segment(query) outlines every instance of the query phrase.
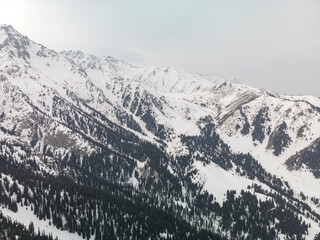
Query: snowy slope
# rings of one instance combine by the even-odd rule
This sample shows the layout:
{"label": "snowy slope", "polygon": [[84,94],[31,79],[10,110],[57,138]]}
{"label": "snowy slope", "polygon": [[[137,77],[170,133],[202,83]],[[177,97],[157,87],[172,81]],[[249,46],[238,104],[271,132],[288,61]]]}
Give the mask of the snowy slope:
{"label": "snowy slope", "polygon": [[[113,134],[124,134],[129,139],[121,139],[121,143],[136,145],[141,141],[161,149],[171,162],[166,163],[167,171],[174,176],[190,176],[193,183],[198,184],[200,192],[208,191],[221,205],[226,199],[226,190],[234,190],[238,193],[254,184],[260,184],[263,189],[270,190],[269,186],[256,178],[251,179],[246,175],[236,174],[236,163],[232,161],[232,167],[224,169],[214,162],[204,164],[203,159],[207,159],[208,152],[193,152],[184,139],[202,137],[205,123],[201,120],[209,116],[216,132],[224,143],[229,144],[232,154],[250,153],[266,171],[287,182],[294,193],[294,198],[301,199],[300,192],[309,198],[305,201],[320,215],[320,207],[309,200],[313,197],[320,198],[320,179],[313,174],[313,166],[302,160],[301,167],[293,169],[287,161],[291,157],[313,145],[320,136],[320,99],[310,96],[286,96],[246,86],[233,79],[188,73],[184,70],[172,67],[164,67],[136,66],[111,57],[100,57],[76,51],[65,51],[58,53],[32,41],[7,25],[0,25],[0,31],[0,127],[1,155],[13,157],[15,161],[34,160],[42,170],[55,175],[73,172],[69,169],[60,169],[58,158],[69,158],[73,152],[90,155],[99,153],[102,145],[115,154],[123,155],[134,162],[130,171],[124,181],[136,186],[142,183],[135,175],[144,176],[150,174],[149,158],[141,159],[124,151],[127,146],[120,146],[119,142],[109,140]],[[185,156],[193,156],[184,170],[176,163]],[[17,214],[4,210],[7,215],[17,219],[20,213],[27,214],[26,209],[20,208]],[[312,221],[313,230],[308,239],[312,239],[319,228]],[[10,144],[19,145],[12,150]],[[22,146],[30,149],[31,153],[25,150]],[[43,154],[48,158],[44,162]]]}
{"label": "snowy slope", "polygon": [[[292,186],[296,186],[299,193],[310,180],[320,187],[320,182],[311,176],[306,179],[300,186],[294,180],[298,173],[288,171],[284,163],[291,156],[309,146],[316,139],[320,137],[320,114],[312,108],[320,102],[314,97],[274,95],[268,92],[229,81],[225,82],[218,80],[213,81],[207,76],[189,74],[182,70],[173,68],[145,67],[138,67],[126,64],[122,61],[107,61],[108,58],[101,58],[80,54],[81,58],[75,52],[67,52],[66,55],[85,68],[92,79],[98,79],[106,85],[110,84],[114,89],[119,82],[114,82],[110,76],[111,68],[120,79],[123,86],[134,85],[138,88],[151,92],[159,98],[159,92],[165,99],[169,107],[165,106],[163,113],[155,113],[159,123],[164,123],[174,130],[176,136],[180,134],[198,134],[199,130],[195,122],[204,115],[211,115],[216,121],[217,129],[223,139],[236,151],[253,154],[268,171],[276,173],[276,168],[284,168],[277,174],[289,180]],[[287,133],[291,140],[289,144],[282,149],[278,157],[273,154],[272,135],[284,121],[288,127]],[[255,129],[252,125],[260,110],[266,108],[266,121],[261,124],[261,134],[265,135],[261,142],[257,140],[253,140],[252,133]],[[241,129],[246,122],[250,125],[247,134],[240,133]],[[179,141],[172,140],[169,146],[171,153],[176,143],[179,148]],[[320,197],[320,192],[306,190],[310,196]],[[95,62],[99,62],[98,67],[88,70],[89,66],[93,66]],[[121,90],[118,91],[118,103],[121,104]],[[102,90],[107,91],[106,87],[101,86]]]}

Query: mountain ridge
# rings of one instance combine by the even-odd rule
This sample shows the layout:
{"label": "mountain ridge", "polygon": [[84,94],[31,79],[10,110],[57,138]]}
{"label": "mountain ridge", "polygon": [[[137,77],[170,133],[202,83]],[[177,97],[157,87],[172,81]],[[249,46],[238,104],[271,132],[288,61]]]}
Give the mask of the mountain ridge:
{"label": "mountain ridge", "polygon": [[[286,96],[227,81],[216,83],[198,74],[191,74],[181,69],[137,66],[109,57],[99,57],[71,51],[58,53],[34,42],[20,34],[13,33],[17,38],[0,45],[0,77],[1,93],[0,126],[1,156],[17,168],[23,167],[35,174],[69,178],[77,184],[104,189],[101,181],[119,185],[130,190],[132,195],[141,194],[141,201],[155,208],[167,205],[172,207],[172,215],[181,214],[183,220],[199,228],[204,216],[207,223],[205,230],[216,233],[227,238],[239,239],[247,235],[247,239],[255,239],[254,229],[246,227],[247,234],[239,230],[223,212],[230,202],[234,209],[230,213],[235,221],[237,209],[242,213],[243,218],[260,224],[263,230],[260,237],[277,237],[282,240],[286,236],[311,239],[319,232],[320,194],[317,190],[320,183],[317,173],[320,168],[317,154],[320,124],[319,100],[311,97]],[[275,235],[268,233],[261,216],[258,220],[243,211],[236,201],[248,204],[248,199],[258,202],[256,206],[262,213],[271,202],[277,202],[271,209],[274,215],[268,220],[279,227],[273,229]],[[14,174],[3,166],[2,182]],[[302,228],[285,229],[289,218]],[[290,218],[275,217],[282,207],[288,215],[293,214]],[[90,226],[96,238],[102,227]],[[1,29],[15,30],[9,26],[0,27],[0,40],[4,38]],[[309,233],[305,230],[304,223],[298,217],[310,224]],[[22,186],[33,186],[17,177]],[[131,200],[120,190],[120,197]],[[309,161],[308,156],[313,152],[314,161]],[[72,196],[72,190],[68,188],[67,193]],[[4,191],[3,196],[8,196],[9,191]],[[50,204],[46,203],[46,208],[51,209]],[[44,195],[46,190],[39,187]],[[18,196],[17,190],[11,190]],[[39,203],[33,202],[33,208]],[[80,219],[75,213],[74,219]],[[65,228],[70,229],[69,223]]]}

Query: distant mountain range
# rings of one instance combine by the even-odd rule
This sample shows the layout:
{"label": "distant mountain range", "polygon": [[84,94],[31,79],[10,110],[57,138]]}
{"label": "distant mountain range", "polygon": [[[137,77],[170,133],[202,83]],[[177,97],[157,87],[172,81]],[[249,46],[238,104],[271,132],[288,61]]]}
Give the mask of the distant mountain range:
{"label": "distant mountain range", "polygon": [[277,94],[243,85],[236,80],[191,73],[172,67],[135,66],[112,57],[101,57],[85,54],[80,51],[64,51],[59,53],[33,41],[18,32],[11,25],[0,25],[0,226],[0,239],[15,239],[17,235],[25,239],[179,239],[314,239],[320,230],[320,99],[312,96],[289,96]]}

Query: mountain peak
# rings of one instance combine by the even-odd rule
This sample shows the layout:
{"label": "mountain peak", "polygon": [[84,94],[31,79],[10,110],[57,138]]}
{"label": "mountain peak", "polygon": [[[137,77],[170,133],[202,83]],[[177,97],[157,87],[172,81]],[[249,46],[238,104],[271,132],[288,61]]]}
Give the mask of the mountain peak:
{"label": "mountain peak", "polygon": [[30,42],[29,38],[23,35],[10,25],[5,24],[1,24],[3,25],[0,25],[0,45],[2,45],[0,48],[0,49],[5,46],[11,45],[13,47],[18,49],[19,50],[24,49],[28,44],[29,46]]}
{"label": "mountain peak", "polygon": [[123,66],[129,67],[131,68],[135,68],[135,66],[127,62],[120,59],[115,58],[111,56],[106,56],[108,57],[103,56],[102,58],[109,64],[120,66],[120,65]]}
{"label": "mountain peak", "polygon": [[15,29],[11,26],[13,25],[4,24],[0,24],[0,29],[9,29],[13,30]]}
{"label": "mountain peak", "polygon": [[107,62],[116,63],[120,62],[121,60],[115,58],[111,56],[108,56],[104,57],[103,55],[103,57]]}
{"label": "mountain peak", "polygon": [[27,38],[27,37],[23,35],[18,31],[11,25],[3,24],[1,24],[0,27],[0,35],[14,36],[18,36],[22,37]]}
{"label": "mountain peak", "polygon": [[66,51],[64,50],[60,52],[62,54],[66,56],[67,57],[73,58],[77,58],[81,59],[85,57],[85,55],[82,51],[78,50],[74,51],[72,50]]}
{"label": "mountain peak", "polygon": [[0,51],[6,53],[10,58],[15,57],[21,58],[27,61],[30,57],[29,53],[27,49],[31,42],[28,37],[27,37],[23,35],[17,31],[10,25],[0,25]]}

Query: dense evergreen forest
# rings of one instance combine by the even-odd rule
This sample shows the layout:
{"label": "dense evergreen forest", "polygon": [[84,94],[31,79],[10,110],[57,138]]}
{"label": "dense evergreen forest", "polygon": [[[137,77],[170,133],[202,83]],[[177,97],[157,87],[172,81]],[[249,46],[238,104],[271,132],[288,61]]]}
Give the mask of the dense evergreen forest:
{"label": "dense evergreen forest", "polygon": [[[95,164],[106,163],[104,156],[108,152],[101,152],[101,154],[83,158],[81,164],[77,164],[78,160],[75,154],[61,164],[66,168],[71,167],[75,170],[64,176],[55,176],[45,173],[35,173],[38,166],[29,162],[28,167],[34,171],[26,171],[26,166],[5,157],[0,157],[0,194],[1,204],[16,212],[19,206],[29,207],[39,219],[47,219],[59,229],[64,229],[77,234],[87,239],[94,235],[96,239],[161,239],[164,233],[172,239],[267,239],[277,239],[281,234],[285,235],[290,239],[303,239],[309,227],[299,216],[304,215],[318,221],[320,216],[313,212],[305,203],[293,198],[288,187],[278,179],[261,170],[258,164],[249,156],[241,156],[246,160],[239,164],[240,174],[250,174],[253,170],[257,176],[270,177],[269,185],[275,190],[267,191],[262,189],[258,185],[248,186],[248,189],[266,196],[266,201],[261,201],[249,191],[243,191],[239,193],[232,191],[226,193],[226,201],[221,205],[214,201],[214,196],[206,192],[201,193],[198,186],[189,181],[187,176],[180,178],[168,177],[167,182],[153,181],[147,176],[140,176],[142,184],[138,188],[117,183],[117,175],[109,175],[110,179],[97,177],[106,166],[91,167]],[[161,171],[161,162],[152,167],[149,173],[162,173],[164,179],[168,175],[164,169]],[[190,195],[183,195],[180,182],[184,181]],[[232,161],[236,161],[240,156],[231,156]],[[178,199],[184,200],[181,204],[176,204]],[[287,200],[286,195],[292,200]],[[196,146],[202,146],[201,142]]]}
{"label": "dense evergreen forest", "polygon": [[[140,200],[141,196],[133,191],[124,190],[121,186],[115,186],[109,185],[107,189],[101,189],[91,186],[81,185],[73,183],[68,179],[63,177],[42,176],[27,172],[22,169],[12,165],[1,159],[0,162],[0,167],[2,174],[0,189],[0,203],[15,212],[18,210],[18,205],[29,207],[40,220],[50,219],[50,223],[60,229],[67,230],[73,233],[77,233],[84,238],[88,239],[93,235],[98,239],[192,239],[223,239],[209,231],[196,229],[184,220],[174,215],[170,208],[164,210],[148,205]],[[33,236],[29,231],[18,226],[16,230],[12,228],[12,223],[3,222],[8,226],[8,230],[6,234],[10,235],[20,231],[27,235]],[[168,238],[161,237],[163,234],[168,234]],[[12,200],[11,196],[16,195],[16,200]],[[10,181],[7,176],[15,176],[10,178],[13,182]],[[46,239],[44,238],[34,238],[37,239]]]}

